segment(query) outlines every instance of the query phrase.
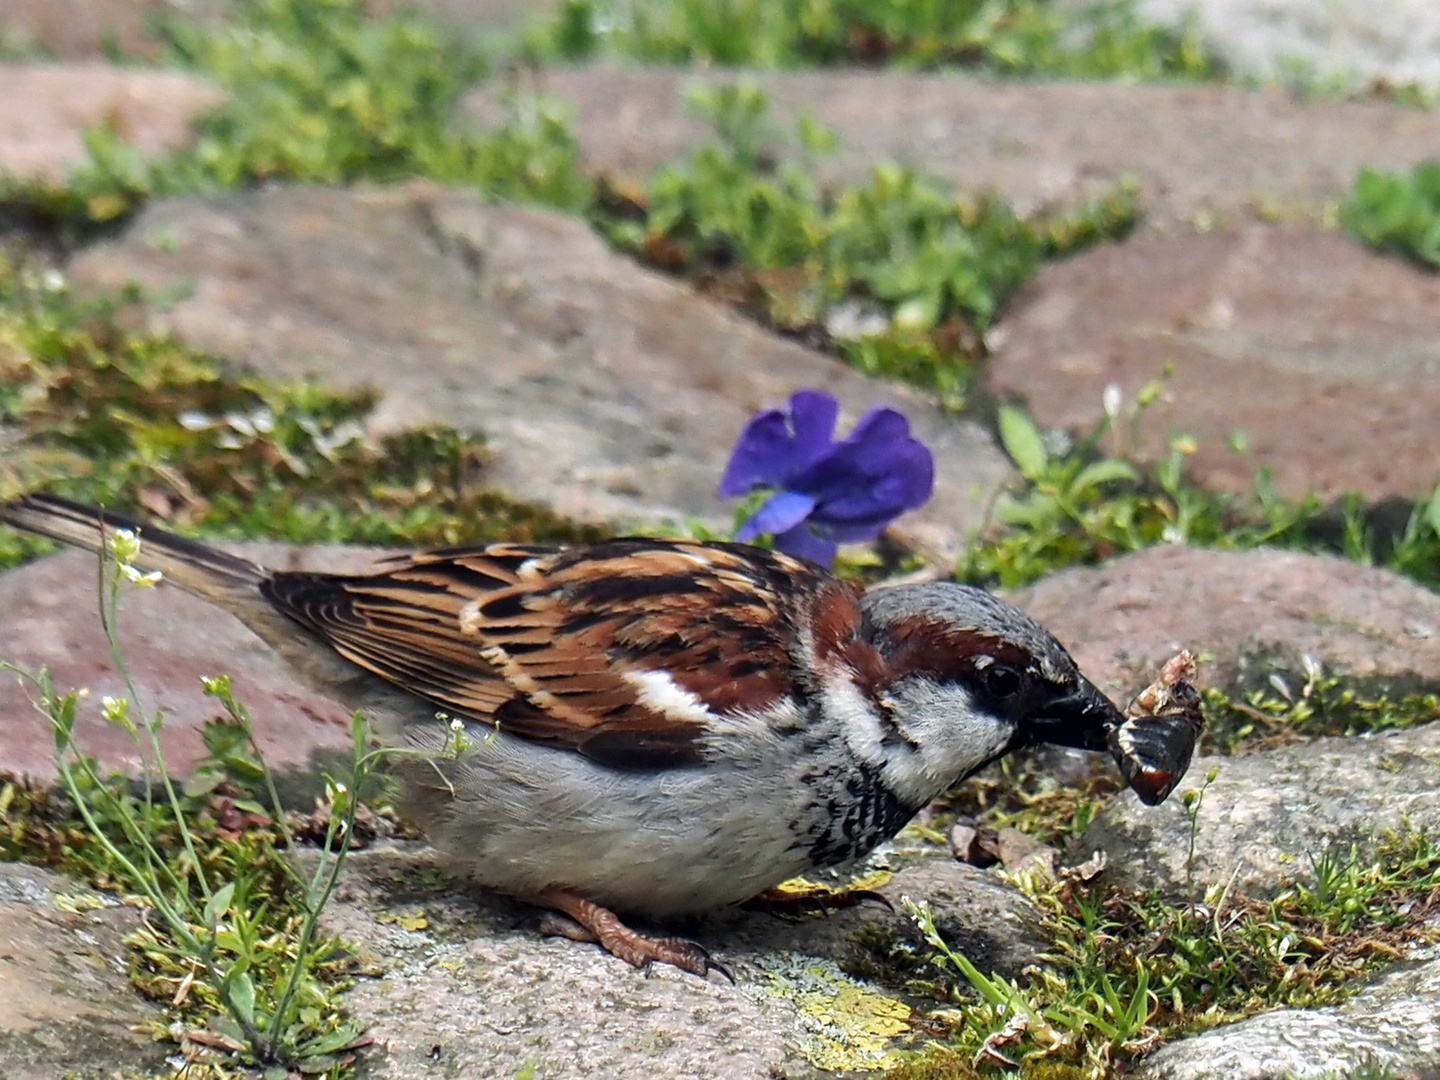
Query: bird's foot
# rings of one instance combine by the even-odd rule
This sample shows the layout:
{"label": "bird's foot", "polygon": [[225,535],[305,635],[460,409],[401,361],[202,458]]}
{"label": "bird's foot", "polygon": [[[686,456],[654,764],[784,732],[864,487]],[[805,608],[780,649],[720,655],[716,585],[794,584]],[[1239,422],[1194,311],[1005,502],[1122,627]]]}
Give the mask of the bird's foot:
{"label": "bird's foot", "polygon": [[544,912],[540,927],[541,933],[599,944],[613,955],[642,970],[656,960],[704,978],[712,971],[719,972],[733,984],[735,980],[729,970],[714,960],[702,946],[682,938],[650,936],[629,928],[612,912],[564,888],[550,887],[542,891],[540,899],[556,910]]}
{"label": "bird's foot", "polygon": [[869,902],[876,903],[893,912],[895,908],[886,897],[876,891],[862,888],[833,890],[820,886],[774,887],[764,890],[743,904],[744,908],[781,917],[796,918],[819,915]]}

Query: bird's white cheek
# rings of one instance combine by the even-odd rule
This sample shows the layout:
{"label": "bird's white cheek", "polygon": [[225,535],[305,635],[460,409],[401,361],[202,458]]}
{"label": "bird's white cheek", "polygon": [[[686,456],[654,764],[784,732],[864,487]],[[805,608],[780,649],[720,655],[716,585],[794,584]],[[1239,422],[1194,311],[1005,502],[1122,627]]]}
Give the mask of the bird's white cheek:
{"label": "bird's white cheek", "polygon": [[884,741],[885,727],[872,702],[856,685],[848,672],[838,672],[826,678],[824,703],[826,710],[838,724],[843,737],[851,752],[863,763],[878,766],[882,764],[886,755]]}
{"label": "bird's white cheek", "polygon": [[885,771],[898,793],[907,788],[927,801],[999,754],[1009,742],[1013,733],[1013,724],[977,706],[969,694],[959,687],[919,684],[907,687],[897,700],[894,711],[899,725],[916,748],[913,754],[895,757]]}

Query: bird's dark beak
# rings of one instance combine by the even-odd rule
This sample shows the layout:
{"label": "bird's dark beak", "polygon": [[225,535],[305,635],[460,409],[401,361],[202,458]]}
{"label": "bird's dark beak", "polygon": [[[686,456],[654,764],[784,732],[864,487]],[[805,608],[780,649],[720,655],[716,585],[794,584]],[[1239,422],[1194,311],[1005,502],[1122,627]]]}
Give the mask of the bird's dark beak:
{"label": "bird's dark beak", "polygon": [[1124,722],[1122,712],[1097,688],[1081,675],[1074,689],[1039,706],[1023,725],[1028,740],[1033,743],[1045,743],[1094,751],[1106,751],[1109,732]]}

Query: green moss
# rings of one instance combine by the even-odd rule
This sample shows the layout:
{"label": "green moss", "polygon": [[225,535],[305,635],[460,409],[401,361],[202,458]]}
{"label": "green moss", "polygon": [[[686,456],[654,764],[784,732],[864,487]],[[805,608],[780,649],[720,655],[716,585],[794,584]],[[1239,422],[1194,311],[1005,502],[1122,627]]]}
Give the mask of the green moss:
{"label": "green moss", "polygon": [[[0,470],[0,498],[43,483],[72,496],[118,508],[143,510],[186,528],[221,536],[278,538],[299,542],[441,545],[500,539],[554,542],[599,539],[605,530],[571,523],[546,510],[516,502],[486,487],[487,452],[480,437],[436,426],[371,439],[363,428],[374,401],[369,394],[331,391],[312,384],[280,385],[253,377],[229,375],[218,361],[168,337],[126,330],[110,308],[76,302],[54,278],[0,257],[0,427],[9,446]],[[43,543],[0,528],[0,568],[42,551]]]}

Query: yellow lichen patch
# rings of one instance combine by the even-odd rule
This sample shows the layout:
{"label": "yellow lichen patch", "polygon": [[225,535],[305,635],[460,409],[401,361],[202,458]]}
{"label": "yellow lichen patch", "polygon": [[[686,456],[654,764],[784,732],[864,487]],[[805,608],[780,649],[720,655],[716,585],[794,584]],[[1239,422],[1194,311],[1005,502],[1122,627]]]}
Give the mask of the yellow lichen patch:
{"label": "yellow lichen patch", "polygon": [[755,988],[760,997],[782,997],[795,1005],[800,1033],[799,1050],[814,1067],[833,1071],[874,1070],[894,1063],[897,1040],[911,1033],[911,1007],[903,1001],[877,992],[845,975],[830,962],[785,955],[763,965],[770,981]]}
{"label": "yellow lichen patch", "polygon": [[857,876],[841,884],[814,881],[803,877],[793,878],[775,887],[777,893],[798,895],[837,894],[863,890],[877,890],[887,884],[894,876],[890,870],[876,869]]}
{"label": "yellow lichen patch", "polygon": [[427,916],[422,912],[403,914],[396,912],[384,912],[376,916],[378,922],[386,924],[393,924],[404,930],[415,932],[427,929],[430,924]]}

